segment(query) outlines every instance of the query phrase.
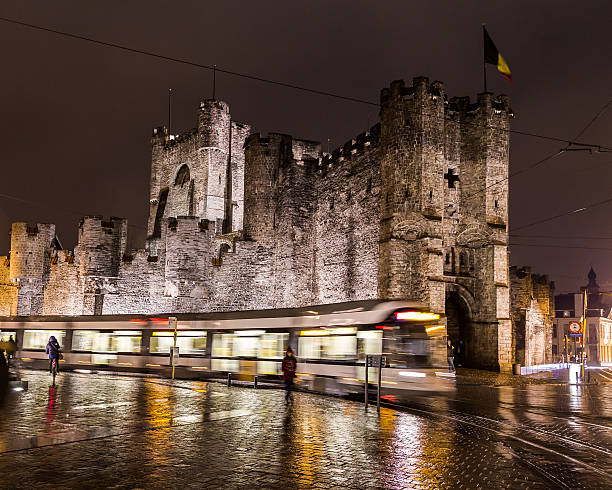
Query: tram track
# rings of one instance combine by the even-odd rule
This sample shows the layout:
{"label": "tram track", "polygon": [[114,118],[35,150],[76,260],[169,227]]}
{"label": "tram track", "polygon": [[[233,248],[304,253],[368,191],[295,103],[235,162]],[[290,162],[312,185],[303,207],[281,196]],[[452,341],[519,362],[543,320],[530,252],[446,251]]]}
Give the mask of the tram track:
{"label": "tram track", "polygon": [[[564,460],[569,461],[603,477],[608,481],[612,480],[612,473],[599,468],[549,447],[542,445],[546,441],[540,441],[536,442],[519,436],[506,431],[502,431],[478,422],[471,420],[467,420],[466,417],[476,417],[472,414],[457,412],[446,414],[398,404],[385,401],[381,405],[401,411],[408,412],[429,418],[433,417],[444,420],[465,424],[496,434],[502,442],[506,439],[511,439],[525,445],[553,455]],[[516,429],[525,430],[525,428],[515,426],[503,423],[499,421],[485,417],[478,417],[491,423],[505,426],[510,429]],[[551,482],[557,483],[557,478],[539,466],[536,471],[546,475]],[[577,443],[589,450],[597,450],[602,451],[602,449],[592,447],[584,443]],[[603,449],[603,452],[608,456],[612,456],[612,452]],[[556,434],[550,433],[546,435],[559,438]],[[521,461],[525,459],[518,456]],[[466,416],[458,416],[459,413]],[[505,443],[504,446],[508,447]],[[512,450],[515,455],[517,454]]]}

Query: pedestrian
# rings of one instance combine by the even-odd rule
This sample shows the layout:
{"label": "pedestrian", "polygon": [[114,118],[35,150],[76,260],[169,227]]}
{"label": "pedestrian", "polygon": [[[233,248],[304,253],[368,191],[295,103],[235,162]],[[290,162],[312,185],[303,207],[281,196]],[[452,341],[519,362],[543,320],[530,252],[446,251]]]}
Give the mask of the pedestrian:
{"label": "pedestrian", "polygon": [[450,372],[456,372],[454,364],[454,350],[455,348],[450,339],[449,337],[447,340],[447,357],[448,367]]}
{"label": "pedestrian", "polygon": [[9,379],[8,366],[4,356],[4,352],[2,348],[0,348],[0,407],[8,391],[9,383]]}
{"label": "pedestrian", "polygon": [[49,341],[46,347],[46,353],[49,357],[49,369],[52,373],[53,360],[56,359],[56,367],[58,374],[59,372],[60,346],[57,340],[54,336],[50,336]]}
{"label": "pedestrian", "polygon": [[9,338],[8,342],[6,343],[6,347],[7,363],[11,364],[10,363],[10,361],[14,358],[17,348],[16,342],[15,341],[12,335]]}
{"label": "pedestrian", "polygon": [[292,347],[287,347],[285,356],[282,361],[281,370],[282,368],[284,382],[286,391],[285,398],[286,403],[288,403],[290,399],[293,388],[294,383],[294,379],[296,376],[297,360],[293,353]]}

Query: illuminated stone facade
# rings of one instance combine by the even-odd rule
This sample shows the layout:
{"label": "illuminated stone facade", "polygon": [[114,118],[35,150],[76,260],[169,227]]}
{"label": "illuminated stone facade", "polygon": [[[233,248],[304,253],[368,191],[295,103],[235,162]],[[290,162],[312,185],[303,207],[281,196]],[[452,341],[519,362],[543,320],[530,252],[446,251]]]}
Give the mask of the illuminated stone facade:
{"label": "illuminated stone facade", "polygon": [[[227,103],[207,99],[198,109],[198,127],[174,139],[162,127],[153,133],[147,248],[133,251],[126,249],[127,223],[119,218],[84,217],[80,226],[79,241],[73,252],[58,250],[51,225],[39,225],[36,234],[24,223],[13,224],[11,255],[0,263],[11,272],[0,270],[0,306],[4,314],[21,315],[145,313],[218,311],[277,308],[375,298],[419,300],[436,312],[447,313],[448,335],[463,346],[466,365],[508,369],[512,360],[507,241],[509,133],[510,108],[507,97],[480,93],[475,103],[465,97],[448,99],[442,83],[416,77],[411,87],[398,80],[381,92],[381,121],[328,155],[322,152],[320,144],[281,134],[251,134],[250,126],[232,121]],[[27,270],[13,265],[24,253],[36,255],[36,266]]]}

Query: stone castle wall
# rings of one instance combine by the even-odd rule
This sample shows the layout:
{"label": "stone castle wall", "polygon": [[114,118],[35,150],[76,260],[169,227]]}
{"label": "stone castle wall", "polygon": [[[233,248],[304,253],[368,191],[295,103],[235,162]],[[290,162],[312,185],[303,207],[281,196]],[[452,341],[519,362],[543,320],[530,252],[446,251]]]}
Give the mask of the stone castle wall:
{"label": "stone castle wall", "polygon": [[546,276],[532,273],[530,267],[510,268],[511,286],[512,320],[513,341],[515,349],[515,362],[525,366],[544,364],[552,362],[552,332],[555,313],[554,300],[554,284]]}
{"label": "stone castle wall", "polygon": [[[202,101],[197,114],[197,128],[176,137],[163,128],[157,128],[153,134],[147,247],[143,250],[127,251],[127,222],[118,218],[85,217],[80,226],[79,242],[72,254],[54,250],[53,233],[45,228],[40,246],[24,239],[30,224],[17,224],[11,256],[11,273],[6,285],[0,276],[0,299],[6,297],[1,308],[14,313],[12,293],[18,289],[16,313],[87,314],[196,312],[293,307],[373,298],[418,300],[435,312],[446,313],[449,337],[460,339],[473,365],[506,369],[512,361],[507,241],[508,161],[510,108],[507,98],[481,93],[474,104],[467,98],[448,99],[443,84],[418,77],[410,87],[398,80],[381,92],[381,122],[328,154],[322,153],[320,144],[277,133],[251,134],[250,126],[232,121],[227,103],[214,100]],[[25,269],[20,257],[13,266],[13,253],[22,258],[24,242],[38,258]]]}

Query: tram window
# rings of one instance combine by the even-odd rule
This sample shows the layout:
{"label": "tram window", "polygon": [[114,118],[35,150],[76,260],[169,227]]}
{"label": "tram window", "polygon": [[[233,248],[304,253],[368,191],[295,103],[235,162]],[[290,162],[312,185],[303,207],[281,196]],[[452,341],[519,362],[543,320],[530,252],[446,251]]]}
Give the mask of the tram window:
{"label": "tram window", "polygon": [[1,331],[0,332],[0,342],[8,342],[9,338],[12,336],[15,341],[16,339],[16,332],[14,331],[9,331],[3,330]]}
{"label": "tram window", "polygon": [[256,357],[258,349],[259,343],[259,337],[255,337],[235,336],[233,340],[233,357]]}
{"label": "tram window", "polygon": [[[184,331],[177,334],[177,345],[180,354],[205,354],[207,337],[205,331]],[[162,353],[169,354],[174,341],[174,333],[168,332],[153,332],[150,342],[150,353]]]}
{"label": "tram window", "polygon": [[62,348],[66,332],[63,330],[24,330],[23,349],[39,349],[44,350],[49,340],[50,336],[54,336]]}
{"label": "tram window", "polygon": [[364,359],[366,355],[378,355],[382,354],[383,342],[383,331],[361,331],[357,333],[358,345],[359,359]]}
{"label": "tram window", "polygon": [[258,357],[266,359],[280,359],[284,356],[289,337],[289,333],[269,333],[261,336],[259,347]]}
{"label": "tram window", "polygon": [[357,337],[353,335],[337,335],[339,336],[300,337],[298,345],[298,357],[309,359],[354,359],[357,355]]}
{"label": "tram window", "polygon": [[233,347],[235,335],[231,334],[213,334],[212,353],[212,357],[233,357]]}
{"label": "tram window", "polygon": [[95,330],[76,330],[73,332],[72,349],[75,351],[98,352],[140,352],[141,338],[141,331],[124,331],[102,332]]}

